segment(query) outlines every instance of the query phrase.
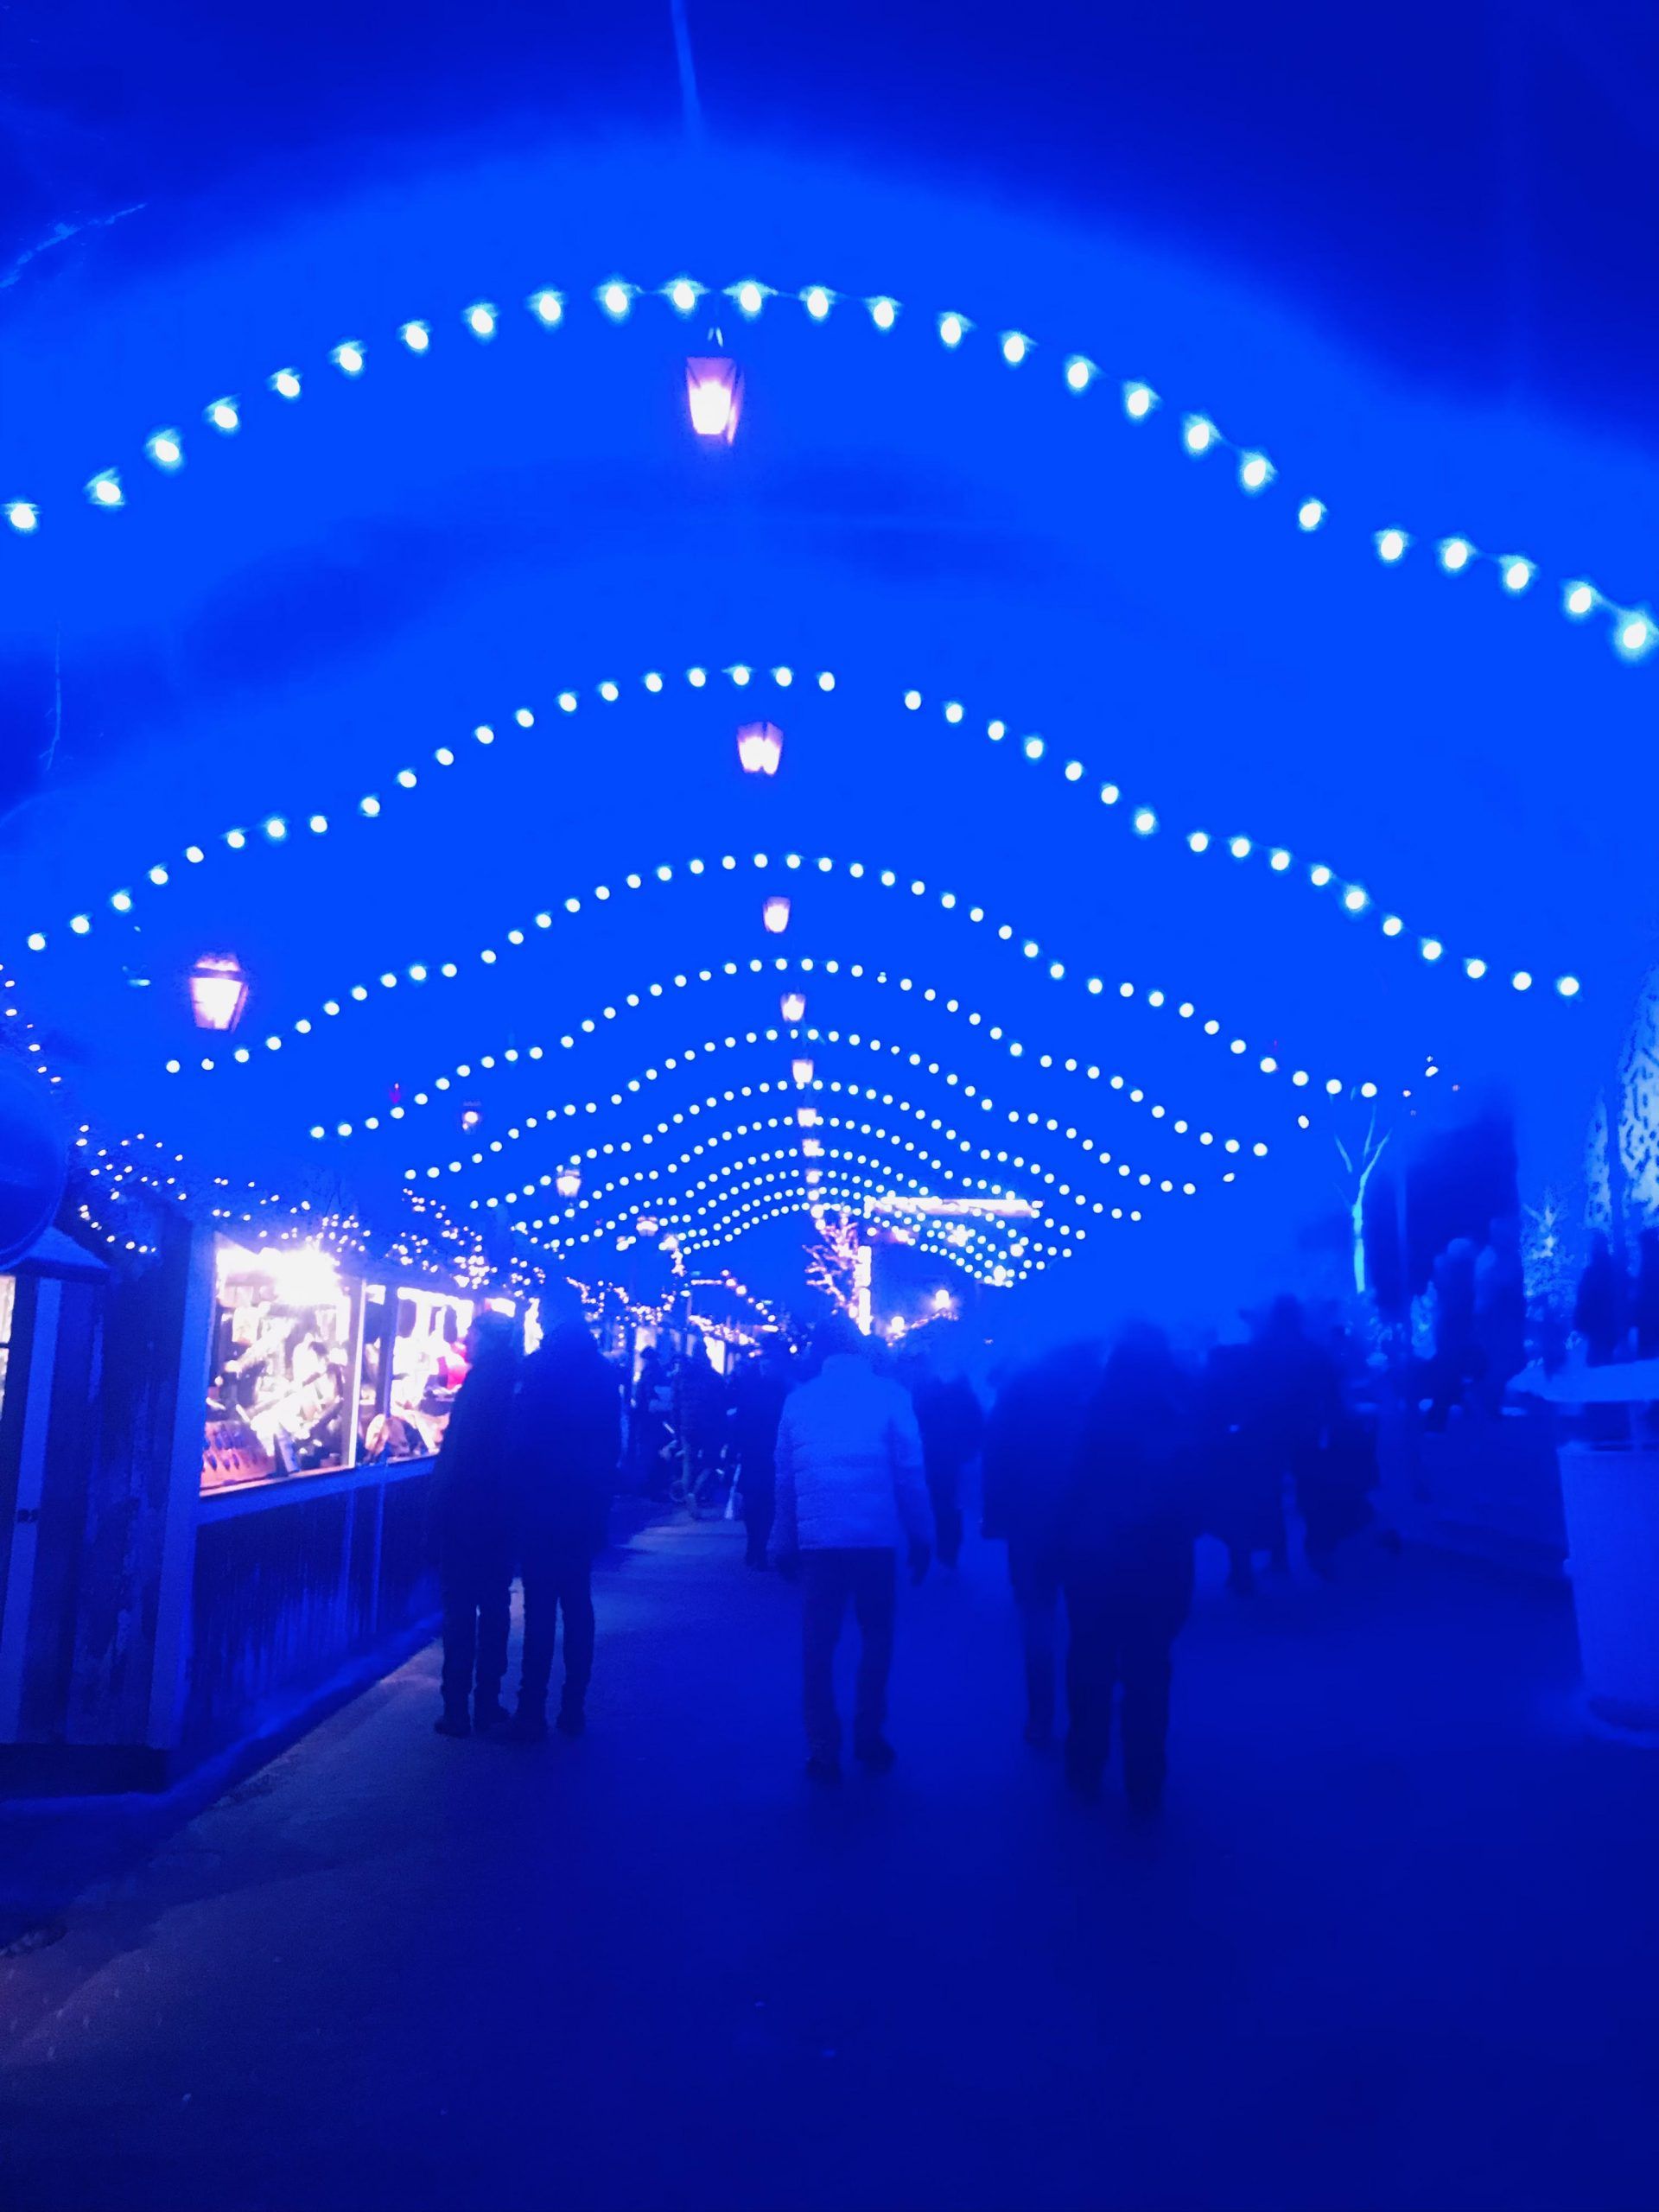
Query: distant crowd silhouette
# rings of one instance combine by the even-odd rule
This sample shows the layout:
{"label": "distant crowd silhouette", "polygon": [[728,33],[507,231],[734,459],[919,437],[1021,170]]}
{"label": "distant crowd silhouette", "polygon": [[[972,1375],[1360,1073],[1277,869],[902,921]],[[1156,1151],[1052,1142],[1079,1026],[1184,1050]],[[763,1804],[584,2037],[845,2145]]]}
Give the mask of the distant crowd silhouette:
{"label": "distant crowd silhouette", "polygon": [[[806,1776],[826,1787],[842,1779],[842,1730],[834,1687],[834,1657],[850,1609],[860,1635],[850,1748],[865,1767],[882,1773],[896,1758],[885,1730],[899,1563],[919,1583],[936,1560],[954,1567],[963,1539],[965,1478],[980,1463],[983,1535],[1003,1545],[1023,1643],[1027,1740],[1040,1749],[1055,1742],[1064,1650],[1065,1779],[1082,1799],[1099,1796],[1116,1732],[1130,1815],[1149,1820],[1164,1797],[1173,1645],[1192,1604],[1195,1542],[1207,1533],[1226,1546],[1230,1588],[1249,1597],[1261,1569],[1287,1571],[1293,1502],[1308,1566],[1328,1575],[1338,1547],[1372,1521],[1376,1427],[1356,1385],[1365,1371],[1338,1337],[1316,1340],[1296,1300],[1284,1297],[1257,1318],[1249,1338],[1184,1363],[1162,1332],[1144,1323],[1004,1364],[990,1376],[988,1413],[943,1329],[893,1352],[836,1314],[797,1351],[773,1340],[722,1376],[696,1339],[670,1368],[654,1346],[644,1353],[631,1389],[579,1319],[563,1320],[524,1359],[508,1318],[481,1314],[433,1480],[433,1535],[444,1606],[441,1735],[543,1738],[558,1624],[563,1620],[563,1684],[554,1726],[581,1734],[595,1647],[591,1576],[622,1468],[657,1499],[742,1510],[750,1567],[772,1567],[801,1586]],[[524,1588],[523,1659],[516,1710],[503,1704],[514,1573]]]}

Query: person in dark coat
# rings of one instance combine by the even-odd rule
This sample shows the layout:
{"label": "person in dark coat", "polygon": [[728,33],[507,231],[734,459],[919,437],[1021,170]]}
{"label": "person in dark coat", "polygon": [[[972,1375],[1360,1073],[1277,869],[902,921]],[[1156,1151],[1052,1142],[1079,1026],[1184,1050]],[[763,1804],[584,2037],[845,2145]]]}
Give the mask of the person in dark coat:
{"label": "person in dark coat", "polygon": [[667,1413],[672,1399],[669,1371],[654,1344],[643,1352],[632,1394],[630,1426],[630,1454],[636,1475],[651,1497],[664,1503],[670,1496],[670,1473],[664,1454],[669,1435]]}
{"label": "person in dark coat", "polygon": [[452,1738],[485,1732],[508,1718],[499,1699],[507,1662],[512,1560],[508,1474],[511,1433],[519,1365],[514,1327],[509,1317],[486,1311],[477,1317],[467,1338],[467,1371],[450,1413],[431,1481],[431,1529],[442,1600],[442,1712],[435,1731]]}
{"label": "person in dark coat", "polygon": [[674,1421],[683,1464],[685,1498],[694,1513],[717,1471],[723,1438],[725,1394],[702,1339],[692,1339],[677,1364],[674,1380]]}
{"label": "person in dark coat", "polygon": [[1133,1816],[1150,1818],[1161,1804],[1165,1784],[1173,1643],[1191,1609],[1196,1529],[1195,1430],[1187,1384],[1160,1331],[1137,1325],[1126,1331],[1107,1358],[1100,1382],[1083,1417],[1077,1451],[1058,1518],[1058,1560],[1070,1626],[1067,1676],[1070,1726],[1065,1748],[1066,1779],[1085,1802],[1097,1797],[1109,1751],[1115,1695],[1119,1689],[1125,1791]]}
{"label": "person in dark coat", "polygon": [[1046,1747],[1052,1742],[1056,1714],[1059,1583],[1058,1511],[1076,1460],[1084,1414],[1100,1380],[1101,1357],[1094,1344],[1079,1344],[1054,1351],[1007,1375],[986,1421],[982,1448],[982,1531],[987,1539],[1006,1542],[1009,1579],[1021,1627],[1027,1691],[1026,1739],[1035,1747]]}
{"label": "person in dark coat", "polygon": [[963,1374],[938,1375],[925,1364],[910,1385],[921,1436],[925,1477],[934,1514],[939,1561],[947,1567],[957,1565],[964,1528],[960,1497],[964,1470],[980,1452],[984,1427],[984,1413],[971,1385]]}
{"label": "person in dark coat", "polygon": [[592,1560],[604,1542],[620,1452],[620,1399],[614,1376],[583,1324],[573,1319],[558,1325],[525,1364],[513,1431],[512,1498],[524,1594],[524,1630],[518,1708],[509,1732],[516,1741],[539,1741],[547,1736],[546,1710],[559,1613],[563,1617],[564,1682],[556,1726],[564,1735],[579,1736],[585,1727],[585,1701],[592,1671],[595,1632],[591,1581]]}
{"label": "person in dark coat", "polygon": [[1615,1257],[1608,1236],[1599,1233],[1592,1240],[1590,1258],[1580,1281],[1574,1312],[1574,1327],[1586,1342],[1587,1364],[1600,1366],[1615,1362],[1628,1329],[1628,1286],[1624,1268]]}
{"label": "person in dark coat", "polygon": [[766,1566],[776,1502],[775,1454],[779,1426],[785,1402],[793,1383],[787,1355],[780,1344],[769,1340],[758,1356],[741,1365],[731,1382],[732,1428],[747,1540],[745,1560],[750,1567],[762,1571]]}

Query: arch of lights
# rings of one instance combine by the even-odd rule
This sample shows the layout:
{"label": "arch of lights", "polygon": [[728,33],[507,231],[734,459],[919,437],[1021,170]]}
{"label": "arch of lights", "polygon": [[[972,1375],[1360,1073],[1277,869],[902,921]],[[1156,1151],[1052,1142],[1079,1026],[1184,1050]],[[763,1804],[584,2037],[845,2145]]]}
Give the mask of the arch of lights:
{"label": "arch of lights", "polygon": [[[1350,921],[1371,915],[1385,937],[1406,944],[1414,937],[1420,957],[1479,981],[1491,971],[1480,956],[1452,956],[1442,938],[1410,931],[1400,916],[1379,904],[1366,888],[1320,861],[1301,866],[1286,847],[1241,834],[1215,836],[1202,828],[1179,833],[1179,841],[1191,854],[1226,853],[1236,864],[1258,861],[1277,875],[1299,880],[1334,901]],[[273,811],[251,829],[239,825],[191,841],[181,849],[186,866],[200,867],[212,854],[244,852],[261,843],[283,849],[307,835],[327,835],[340,817],[315,807],[294,817]],[[1094,794],[1141,838],[1160,835],[1162,818],[1152,805],[1125,801],[1118,782],[1100,780],[1076,757],[1063,758],[1063,780],[1070,787]],[[380,779],[385,790],[365,792],[347,804],[344,820],[358,824],[382,819],[391,798],[420,788],[419,772],[406,765]],[[173,880],[174,864],[161,861],[137,873],[130,883],[107,894],[105,902],[118,918],[131,914],[146,889],[162,889]],[[796,671],[780,664],[766,671],[741,662],[715,671],[741,690],[762,675],[785,690],[796,681]],[[1032,763],[1062,758],[1039,733],[1027,733],[1015,741],[1020,756]],[[89,907],[72,915],[67,925],[70,940],[85,939],[95,931],[93,914]],[[988,741],[1000,745],[1012,735],[1008,721],[994,715],[983,726]],[[1568,973],[1554,979],[1554,995],[1567,1001],[1580,995],[1580,979]],[[495,725],[480,722],[470,732],[476,745],[493,751],[499,740]],[[22,943],[34,953],[45,951],[54,933],[36,927],[24,933]],[[968,710],[954,697],[939,704],[946,725],[963,725]],[[607,679],[589,689],[602,703],[616,704],[622,694],[619,684]],[[437,746],[432,757],[441,769],[454,768],[461,756],[447,742]],[[512,715],[512,726],[524,733],[537,726],[537,710],[521,705]],[[1531,968],[1516,968],[1508,979],[1516,991],[1531,991],[1536,979]],[[558,694],[557,705],[567,715],[578,711],[584,694],[568,688]],[[709,668],[695,664],[684,672],[688,685],[701,690],[711,678]],[[666,679],[653,669],[639,679],[647,694],[663,695]],[[901,694],[905,709],[919,713],[925,703],[923,692],[910,687]],[[836,677],[826,669],[814,678],[820,691],[836,692]]]}
{"label": "arch of lights", "polygon": [[[712,289],[686,275],[646,288],[615,276],[588,291],[569,294],[545,285],[530,292],[523,303],[532,323],[550,333],[566,322],[569,305],[589,297],[611,322],[626,323],[641,300],[661,300],[684,321],[695,316]],[[1127,424],[1148,427],[1165,409],[1164,397],[1140,378],[1108,378],[1087,353],[1052,346],[1015,327],[994,334],[1001,359],[1016,372],[1040,353],[1057,362],[1065,390],[1080,398],[1115,386]],[[1554,579],[1563,615],[1577,623],[1596,616],[1606,621],[1613,649],[1627,662],[1643,661],[1659,643],[1659,626],[1647,607],[1620,604],[1583,576]],[[1274,505],[1279,473],[1267,453],[1228,437],[1207,413],[1188,409],[1179,411],[1179,448],[1193,463],[1226,455],[1243,495]],[[1539,581],[1540,565],[1522,552],[1493,553],[1456,534],[1429,541],[1440,572],[1453,578],[1489,568],[1508,596],[1520,599]],[[801,308],[809,324],[825,324],[847,296],[823,285],[780,289],[752,276],[719,288],[741,316],[752,322],[774,301]],[[454,312],[454,326],[480,345],[492,345],[504,329],[505,317],[497,303],[479,298]],[[150,466],[165,477],[179,474],[188,459],[183,431],[168,426],[150,432],[143,449]],[[85,480],[84,496],[98,512],[113,515],[125,507],[127,495],[118,465],[98,469]],[[976,343],[980,325],[964,314],[947,309],[927,315],[944,352],[953,354]],[[0,501],[0,512],[18,540],[37,539],[48,512],[35,498],[14,495]],[[225,394],[201,408],[200,419],[212,434],[228,439],[241,433],[247,419],[241,397]],[[1342,527],[1325,499],[1305,491],[1290,499],[1291,520],[1305,536]],[[1404,563],[1418,542],[1412,532],[1393,523],[1364,532],[1385,567]],[[912,315],[895,296],[879,293],[861,298],[870,330],[887,334]],[[270,403],[286,407],[302,401],[309,370],[287,365],[264,379]],[[355,383],[368,370],[371,347],[362,340],[346,339],[332,348],[327,359],[338,374]],[[429,356],[435,342],[434,325],[423,318],[401,324],[396,336],[409,355]]]}
{"label": "arch of lights", "polygon": [[[1148,1096],[1143,1084],[1097,1064],[1044,1052],[1029,1053],[1022,1040],[1008,1038],[1000,1023],[987,1024],[979,1010],[966,1008],[957,997],[942,997],[937,986],[914,984],[908,976],[893,977],[884,969],[873,971],[859,962],[776,956],[767,961],[753,956],[744,963],[728,961],[718,968],[677,972],[666,982],[653,982],[558,1036],[557,1046],[565,1050],[576,1050],[582,1038],[601,1033],[601,1021],[620,1020],[622,1011],[642,1011],[653,1000],[666,1000],[671,989],[727,981],[745,981],[764,976],[813,979],[822,976],[892,987],[965,1022],[1027,1068],[1075,1075],[1088,1082],[1098,1083],[1184,1137],[1193,1130],[1192,1122]],[[343,1141],[360,1132],[377,1132],[389,1122],[400,1122],[434,1105],[434,1094],[451,1093],[455,1084],[547,1058],[551,1047],[539,1042],[526,1046],[509,1045],[455,1064],[451,1070],[426,1080],[429,1086],[413,1091],[407,1104],[399,1101],[357,1122],[336,1122],[332,1135]],[[823,1042],[898,1057],[968,1098],[979,1100],[981,1110],[995,1111],[995,1103],[971,1081],[897,1043],[855,1033],[792,1024],[786,1033],[791,1041]],[[677,1059],[685,1061],[735,1045],[729,1038],[685,1046],[626,1084],[628,1092],[675,1069]],[[599,1100],[580,1103],[566,1100],[540,1109],[543,1119],[561,1115],[567,1119],[601,1110]],[[310,1126],[314,1141],[327,1140],[332,1132],[320,1122]],[[783,1033],[769,1029],[763,1033],[769,1041],[782,1041]],[[1293,1081],[1308,1082],[1306,1071],[1293,1071]],[[613,1091],[608,1103],[620,1106],[623,1096]],[[504,1140],[491,1140],[489,1149],[501,1151]],[[536,1119],[526,1116],[524,1127],[536,1128]],[[1050,1116],[1043,1124],[1052,1129],[1059,1125]],[[1024,1118],[1032,1126],[1037,1118],[1028,1110]],[[753,1042],[758,1032],[745,1032],[746,1040]],[[1154,1005],[1163,1003],[1161,995],[1154,995]],[[1376,1096],[1374,1084],[1363,1095]],[[518,1134],[509,1128],[508,1140]]]}
{"label": "arch of lights", "polygon": [[[995,941],[1014,945],[1056,983],[1077,980],[1064,961],[1048,957],[1038,939],[1019,934],[1009,922],[992,923],[982,906],[964,904],[952,890],[938,893],[939,910],[963,915],[970,925],[986,924]],[[677,865],[662,861],[645,871],[630,871],[622,880],[626,892],[733,872],[741,866],[738,856],[728,852],[711,862],[696,856]],[[859,860],[839,863],[830,855],[808,860],[797,852],[786,852],[779,863],[785,872],[806,870],[826,877],[839,871],[849,880],[897,891],[902,880],[894,868],[875,868]],[[459,960],[428,957],[380,972],[374,988],[389,992],[407,982],[421,987],[435,978],[454,982],[462,973]],[[505,931],[504,943],[509,951],[521,950],[556,925],[551,907],[537,910],[527,927],[518,925]],[[325,1020],[340,1017],[349,1004],[366,1001],[374,993],[360,981],[320,1003],[319,1012]],[[196,1065],[202,1072],[253,1064],[259,1056],[250,1046],[238,1046],[225,1058],[202,1054]],[[1128,979],[1111,988],[1099,975],[1081,978],[1086,995],[1098,999],[1113,988],[1122,999],[1134,999],[1144,988]],[[558,902],[566,918],[588,911],[581,894],[572,893]],[[317,1021],[309,1013],[294,1020],[291,1034],[305,1039],[316,1033]],[[501,948],[485,944],[472,956],[483,965],[494,966],[504,957]],[[1220,1039],[1224,1033],[1220,1020],[1208,1015],[1197,1022],[1204,1035]],[[1236,1035],[1226,1041],[1226,1050],[1241,1060],[1251,1055],[1248,1041]],[[1258,1056],[1255,1065],[1263,1075],[1277,1074],[1282,1064],[1269,1053]],[[1169,1003],[1168,994],[1156,987],[1144,990],[1145,1003],[1157,1008]],[[1334,1095],[1356,1084],[1353,1077],[1332,1077],[1325,1079],[1325,1090]],[[747,856],[755,870],[770,874],[775,863],[761,851]],[[922,879],[912,879],[904,887],[916,899],[929,898],[929,887]],[[267,1051],[281,1051],[286,1040],[281,1033],[270,1032],[263,1041]],[[1198,1020],[1193,1001],[1180,1001],[1176,1010],[1184,1020]],[[601,885],[591,895],[601,906],[614,896],[611,886]],[[185,1064],[172,1058],[164,1064],[167,1074],[183,1074]]]}
{"label": "arch of lights", "polygon": [[[898,1106],[957,1143],[964,1153],[974,1149],[975,1140],[950,1127],[927,1108],[843,1078],[827,1078],[817,1072],[804,1086],[794,1078],[745,1085],[688,1101],[655,1125],[655,1130],[636,1137],[607,1140],[568,1151],[559,1149],[558,1157],[570,1164],[629,1152],[638,1144],[651,1145],[656,1135],[666,1134],[728,1102],[772,1093],[847,1094]],[[530,1115],[465,1157],[404,1168],[404,1181],[436,1180],[444,1173],[461,1175],[469,1167],[485,1167],[504,1154],[509,1142],[551,1141],[559,1148],[566,1134],[561,1127],[561,1114],[582,1117],[600,1112],[602,1102],[617,1109],[626,1106],[643,1086],[641,1077],[631,1078],[625,1090],[611,1093],[607,1101],[566,1102],[563,1109],[554,1109],[543,1117]],[[1114,1164],[1114,1154],[1088,1134],[1051,1117],[1007,1108],[1006,1119],[1013,1128],[1046,1128],[1105,1164]],[[787,1041],[775,1028],[709,1043],[702,1048],[703,1055],[754,1050]],[[680,1057],[664,1061],[664,1074],[691,1064],[699,1055],[695,1046]],[[1239,1139],[1220,1140],[1222,1152],[1237,1156],[1244,1148]],[[1212,1131],[1196,1132],[1196,1142],[1207,1147],[1217,1142]],[[1256,1159],[1268,1156],[1268,1146],[1259,1139],[1249,1149]],[[981,1159],[1008,1156],[994,1154],[983,1145],[977,1147]],[[644,1081],[658,1080],[658,1069],[646,1069]],[[983,1097],[980,1103],[987,1111],[994,1110],[995,1101]],[[471,1205],[493,1205],[496,1199],[474,1199]],[[1189,1124],[1181,1123],[1178,1133],[1192,1134]],[[549,1173],[541,1179],[544,1185],[552,1180]],[[1022,1158],[1015,1163],[1022,1167],[1028,1164]]]}

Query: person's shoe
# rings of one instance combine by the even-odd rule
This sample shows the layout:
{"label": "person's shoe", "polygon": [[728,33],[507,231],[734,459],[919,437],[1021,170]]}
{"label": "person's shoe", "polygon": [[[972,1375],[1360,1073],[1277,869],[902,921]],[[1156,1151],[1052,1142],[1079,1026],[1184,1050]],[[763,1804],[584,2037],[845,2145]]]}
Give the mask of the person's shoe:
{"label": "person's shoe", "polygon": [[861,1763],[874,1774],[889,1772],[896,1763],[896,1751],[884,1738],[875,1737],[855,1745],[855,1755]]}
{"label": "person's shoe", "polygon": [[499,1700],[482,1705],[475,1704],[473,1724],[474,1732],[481,1735],[491,1733],[510,1724],[511,1715]]}
{"label": "person's shoe", "polygon": [[434,1732],[442,1736],[455,1738],[466,1738],[472,1733],[471,1723],[466,1710],[447,1711],[434,1724]]}
{"label": "person's shoe", "polygon": [[560,1733],[569,1738],[578,1738],[585,1732],[585,1712],[580,1705],[563,1704],[554,1724]]}
{"label": "person's shoe", "polygon": [[837,1758],[815,1756],[808,1759],[804,1770],[806,1778],[822,1786],[838,1786],[842,1779],[842,1767]]}
{"label": "person's shoe", "polygon": [[521,1711],[511,1718],[499,1732],[499,1739],[521,1744],[540,1743],[546,1739],[548,1726],[544,1715]]}

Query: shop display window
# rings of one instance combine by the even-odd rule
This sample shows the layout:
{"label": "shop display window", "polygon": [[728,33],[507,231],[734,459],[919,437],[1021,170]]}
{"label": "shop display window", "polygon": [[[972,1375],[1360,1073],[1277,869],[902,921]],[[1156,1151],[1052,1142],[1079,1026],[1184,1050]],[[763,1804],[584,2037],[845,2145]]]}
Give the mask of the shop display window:
{"label": "shop display window", "polygon": [[6,1393],[7,1376],[16,1307],[16,1277],[0,1273],[0,1414],[3,1414]]}
{"label": "shop display window", "polygon": [[343,1276],[329,1255],[305,1245],[252,1249],[220,1237],[216,1252],[216,1309],[203,1462],[204,1489],[274,1477],[337,1471],[352,1462],[351,1407],[359,1349],[360,1287]]}
{"label": "shop display window", "polygon": [[364,1351],[358,1423],[360,1462],[429,1456],[439,1448],[455,1395],[467,1375],[465,1340],[480,1302],[454,1294],[372,1285],[365,1292]]}

